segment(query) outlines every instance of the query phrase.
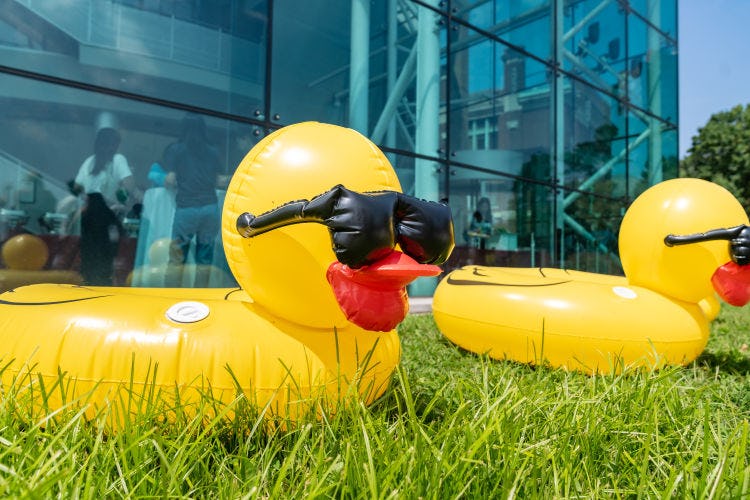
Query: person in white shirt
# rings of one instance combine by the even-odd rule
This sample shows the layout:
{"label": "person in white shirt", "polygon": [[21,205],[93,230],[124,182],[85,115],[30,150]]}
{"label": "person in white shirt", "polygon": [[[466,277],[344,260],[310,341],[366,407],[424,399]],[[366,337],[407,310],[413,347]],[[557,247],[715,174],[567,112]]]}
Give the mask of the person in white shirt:
{"label": "person in white shirt", "polygon": [[120,134],[113,128],[106,127],[98,130],[94,145],[94,154],[86,159],[81,166],[74,182],[82,187],[84,193],[101,193],[109,207],[116,212],[122,212],[126,210],[126,201],[133,201],[136,189],[134,177],[126,158],[121,154],[117,152],[121,141]]}

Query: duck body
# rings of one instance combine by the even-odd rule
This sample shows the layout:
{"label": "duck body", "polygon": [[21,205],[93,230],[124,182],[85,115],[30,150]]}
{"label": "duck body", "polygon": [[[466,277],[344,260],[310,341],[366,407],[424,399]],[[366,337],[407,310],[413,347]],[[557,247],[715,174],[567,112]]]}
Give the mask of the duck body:
{"label": "duck body", "polygon": [[708,339],[710,311],[698,304],[675,300],[646,288],[630,285],[624,277],[548,268],[510,268],[467,266],[449,274],[439,285],[434,295],[433,312],[438,327],[447,338],[462,348],[477,353],[485,353],[494,359],[507,359],[525,363],[542,364],[590,373],[615,371],[625,366],[652,366],[664,363],[684,364],[693,360],[702,352]]}
{"label": "duck body", "polygon": [[[710,322],[719,313],[717,294],[732,305],[742,305],[750,299],[750,265],[737,266],[732,245],[741,244],[739,254],[749,253],[750,241],[741,241],[739,230],[749,224],[745,210],[732,194],[716,184],[698,179],[680,178],[662,182],[646,190],[633,202],[624,215],[619,234],[619,250],[625,276],[621,277],[557,269],[521,269],[468,266],[452,272],[439,283],[434,296],[433,309],[437,325],[446,337],[467,350],[497,358],[589,372],[610,373],[631,366],[657,367],[666,364],[686,364],[696,359],[707,343]],[[714,237],[720,233],[733,234],[727,237]]]}
{"label": "duck body", "polygon": [[[371,332],[350,324],[340,329],[310,328],[271,315],[239,289],[139,289],[40,284],[22,287],[0,295],[0,345],[15,358],[2,374],[3,384],[8,387],[30,374],[43,380],[45,387],[54,387],[61,372],[74,381],[63,402],[62,392],[53,391],[48,404],[54,409],[77,398],[92,405],[92,410],[108,406],[125,395],[134,396],[157,392],[160,398],[174,398],[176,388],[181,402],[196,402],[207,393],[213,401],[228,404],[241,394],[261,408],[268,407],[269,415],[292,416],[307,410],[306,402],[322,399],[334,402],[364,378],[366,382],[359,390],[364,401],[370,402],[382,394],[400,358],[400,343],[395,332]],[[123,415],[116,417],[121,425]]]}
{"label": "duck body", "polygon": [[[89,287],[54,285],[30,285],[0,294],[0,356],[5,364],[1,375],[4,387],[23,387],[32,393],[41,383],[58,391],[45,397],[50,411],[77,397],[95,407],[127,408],[127,414],[115,415],[115,427],[142,411],[144,394],[161,393],[160,399],[179,398],[179,403],[197,401],[210,390],[210,398],[226,404],[241,394],[272,416],[295,419],[300,414],[323,407],[333,411],[350,397],[369,403],[381,395],[400,360],[400,344],[395,328],[409,310],[404,284],[418,276],[439,274],[441,268],[399,257],[394,244],[380,252],[389,257],[350,268],[340,265],[332,244],[333,234],[326,225],[309,223],[275,224],[272,229],[250,237],[239,233],[240,216],[253,220],[252,214],[270,216],[328,193],[338,223],[348,214],[331,196],[343,194],[377,204],[376,194],[403,201],[399,180],[384,154],[364,136],[351,129],[308,121],[280,129],[261,140],[239,164],[228,187],[222,211],[222,240],[228,264],[241,289],[187,289]],[[445,259],[452,248],[452,226],[447,205],[436,207],[422,200],[405,200],[440,212],[447,238],[438,248],[439,259]],[[369,293],[392,305],[388,321],[363,324],[362,317],[379,320],[386,314],[368,301],[351,296]],[[389,218],[387,225],[372,228],[389,237],[397,232]],[[370,232],[346,232],[367,243]],[[408,221],[414,227],[427,218],[419,215]],[[335,292],[327,275],[335,275],[339,292]],[[71,383],[59,384],[61,373]],[[370,283],[380,277],[378,288]]]}

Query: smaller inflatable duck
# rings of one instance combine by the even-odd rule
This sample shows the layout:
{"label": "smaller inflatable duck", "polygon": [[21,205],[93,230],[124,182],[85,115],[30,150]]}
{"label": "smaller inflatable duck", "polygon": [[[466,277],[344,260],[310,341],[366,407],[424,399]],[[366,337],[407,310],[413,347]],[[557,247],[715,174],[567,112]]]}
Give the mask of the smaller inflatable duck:
{"label": "smaller inflatable duck", "polygon": [[453,248],[453,229],[449,207],[401,194],[397,176],[384,154],[364,136],[351,129],[308,121],[280,129],[260,141],[240,163],[229,185],[223,208],[222,237],[227,261],[241,289],[187,289],[84,287],[53,285],[28,285],[0,295],[0,355],[3,361],[2,382],[7,387],[27,379],[30,392],[42,382],[46,388],[59,387],[61,373],[72,381],[46,399],[50,410],[79,397],[94,407],[126,410],[111,423],[116,426],[143,408],[144,395],[155,394],[169,407],[177,397],[181,405],[200,401],[206,393],[220,403],[231,403],[240,393],[273,416],[294,419],[313,405],[326,405],[331,411],[352,395],[368,403],[383,394],[400,359],[400,343],[395,327],[409,311],[405,285],[420,276],[435,276]]}
{"label": "smaller inflatable duck", "polygon": [[653,186],[638,197],[625,214],[619,236],[619,245],[625,277],[555,269],[523,269],[468,266],[450,273],[438,286],[434,296],[433,311],[438,327],[447,338],[467,350],[496,358],[594,373],[619,371],[626,367],[690,363],[704,350],[709,334],[709,323],[718,313],[720,307],[715,293],[732,305],[745,305],[750,296],[750,234],[747,215],[735,197],[718,185],[698,179],[674,179]]}

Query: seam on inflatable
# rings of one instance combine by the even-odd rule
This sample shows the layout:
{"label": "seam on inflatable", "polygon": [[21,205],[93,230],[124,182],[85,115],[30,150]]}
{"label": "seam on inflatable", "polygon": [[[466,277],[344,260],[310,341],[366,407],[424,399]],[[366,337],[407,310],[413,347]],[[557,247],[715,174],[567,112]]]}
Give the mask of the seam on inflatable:
{"label": "seam on inflatable", "polygon": [[39,306],[50,305],[65,304],[69,303],[102,298],[112,297],[114,295],[103,295],[99,296],[89,297],[84,297],[75,299],[71,299],[59,301],[45,302],[13,302],[0,299],[0,305],[19,306]]}
{"label": "seam on inflatable", "polygon": [[[379,148],[367,137],[360,133],[366,140],[366,143],[373,157],[377,162],[379,174],[382,178],[382,186],[390,186],[390,180],[389,169],[388,167],[393,168],[393,167]],[[398,191],[402,192],[403,190],[400,182],[396,176],[396,180],[398,184]]]}

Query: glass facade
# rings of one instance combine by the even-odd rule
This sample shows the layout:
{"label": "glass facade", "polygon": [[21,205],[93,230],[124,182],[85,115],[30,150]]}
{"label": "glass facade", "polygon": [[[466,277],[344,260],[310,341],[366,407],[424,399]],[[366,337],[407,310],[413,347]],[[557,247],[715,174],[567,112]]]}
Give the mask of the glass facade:
{"label": "glass facade", "polygon": [[[445,270],[471,263],[506,266],[551,266],[619,274],[617,231],[627,205],[646,187],[677,174],[677,0],[447,0],[100,0],[7,0],[0,8],[0,244],[21,232],[43,237],[51,253],[43,270],[66,270],[93,284],[80,221],[87,197],[76,192],[104,141],[102,130],[115,131],[114,151],[105,154],[116,184],[108,201],[119,222],[108,282],[120,286],[173,286],[166,273],[176,202],[169,176],[170,146],[181,139],[189,115],[202,124],[204,140],[219,164],[215,195],[220,206],[227,180],[247,151],[267,133],[289,124],[312,119],[350,127],[367,135],[387,153],[407,193],[426,199],[447,200],[453,212],[457,247]],[[233,286],[218,236],[210,260],[208,286]],[[188,266],[208,262],[192,244],[185,261]],[[196,286],[197,270],[185,274],[177,286]],[[414,288],[417,294],[430,294],[430,281]]]}

